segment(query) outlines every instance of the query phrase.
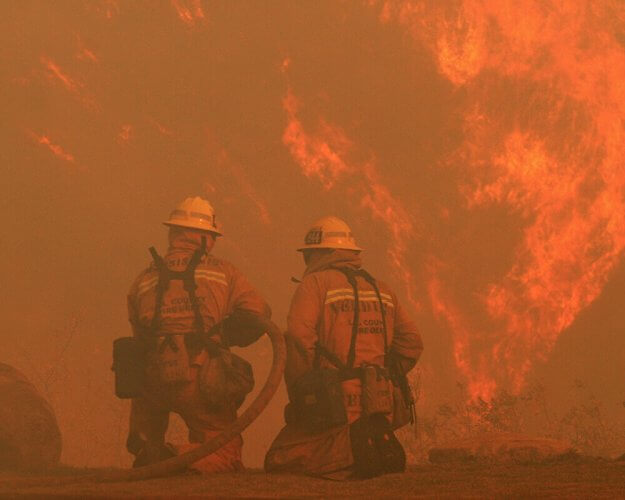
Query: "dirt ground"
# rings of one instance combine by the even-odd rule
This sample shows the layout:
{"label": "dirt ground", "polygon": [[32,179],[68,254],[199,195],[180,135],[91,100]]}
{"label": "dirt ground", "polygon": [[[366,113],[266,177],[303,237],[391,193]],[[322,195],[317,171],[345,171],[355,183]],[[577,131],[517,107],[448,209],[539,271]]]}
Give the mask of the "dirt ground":
{"label": "dirt ground", "polygon": [[[485,463],[412,466],[405,474],[394,474],[366,481],[338,482],[286,475],[267,475],[254,469],[244,473],[207,476],[187,475],[128,483],[97,484],[90,482],[74,484],[30,487],[18,486],[14,475],[0,475],[0,497],[11,498],[47,496],[156,497],[291,497],[381,497],[446,497],[483,498],[504,497],[595,498],[625,498],[625,463],[596,459],[578,459],[574,461],[545,464],[491,464]],[[54,476],[61,480],[71,474],[83,471],[65,469]]]}

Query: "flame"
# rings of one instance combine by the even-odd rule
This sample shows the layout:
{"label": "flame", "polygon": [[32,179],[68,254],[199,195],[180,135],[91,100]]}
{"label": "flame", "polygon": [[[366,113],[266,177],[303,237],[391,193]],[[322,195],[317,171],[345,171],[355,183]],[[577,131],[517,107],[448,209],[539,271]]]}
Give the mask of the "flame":
{"label": "flame", "polygon": [[150,120],[154,125],[160,134],[172,137],[175,133],[170,129],[166,127],[156,120],[154,119],[150,119]]}
{"label": "flame", "polygon": [[287,123],[282,139],[305,176],[317,178],[325,190],[332,190],[342,179],[349,178],[354,191],[358,196],[361,207],[367,209],[373,218],[382,221],[386,226],[390,234],[390,242],[387,250],[391,264],[397,276],[405,286],[407,297],[412,306],[417,310],[421,307],[416,299],[415,281],[413,274],[405,259],[409,243],[415,236],[415,221],[398,199],[393,196],[387,186],[382,183],[374,160],[359,164],[349,159],[355,148],[353,143],[341,128],[320,119],[318,129],[315,133],[309,133],[298,117],[299,101],[289,88],[282,104],[287,116]]}
{"label": "flame", "polygon": [[118,0],[101,0],[92,7],[100,14],[105,16],[109,20],[120,13],[120,8]]}
{"label": "flame", "polygon": [[[218,166],[222,168],[230,171],[237,182],[240,192],[250,200],[256,209],[255,212],[263,224],[267,225],[271,225],[271,218],[269,210],[265,201],[258,193],[253,186],[245,172],[244,168],[230,156],[226,149],[218,144],[213,134],[209,133],[207,140],[209,150],[213,155]],[[209,183],[205,183],[205,191],[210,194],[215,193],[215,187]]]}
{"label": "flame", "polygon": [[331,189],[342,174],[352,173],[356,170],[343,159],[352,147],[351,142],[339,128],[331,126],[324,122],[320,122],[321,133],[317,136],[308,134],[297,116],[299,105],[298,100],[289,88],[286,96],[283,100],[283,107],[287,114],[288,122],[282,137],[283,142],[289,149],[294,159],[300,166],[307,177],[318,177],[326,191]]}
{"label": "flame", "polygon": [[281,73],[285,74],[287,73],[289,69],[291,64],[291,60],[289,57],[285,57],[282,61],[280,67],[280,69]]}
{"label": "flame", "polygon": [[123,124],[125,125],[122,125],[121,129],[117,137],[117,141],[120,143],[128,143],[130,140],[133,133],[133,129],[132,125],[128,124]]}
{"label": "flame", "polygon": [[67,152],[59,145],[52,143],[49,137],[45,136],[40,136],[30,131],[30,134],[36,142],[47,147],[56,157],[63,160],[71,163],[75,163],[75,159],[73,155]]}
{"label": "flame", "polygon": [[428,268],[432,277],[428,282],[428,294],[431,302],[434,315],[439,318],[443,318],[449,324],[453,334],[453,348],[452,353],[454,361],[459,371],[468,381],[468,393],[475,399],[480,398],[486,401],[490,400],[495,394],[496,384],[491,375],[486,352],[479,352],[477,363],[472,356],[471,344],[476,334],[468,329],[466,319],[462,313],[454,304],[450,297],[445,296],[444,287],[438,276],[438,270],[443,266],[442,262],[433,259]]}
{"label": "flame", "polygon": [[92,111],[99,111],[100,109],[95,100],[84,91],[84,84],[72,77],[65,71],[52,59],[46,56],[41,56],[40,60],[46,71],[46,75],[50,81],[60,83],[65,89],[76,97],[79,102],[88,109]]}
{"label": "flame", "polygon": [[187,0],[186,2],[183,0],[171,0],[171,4],[177,12],[179,18],[186,24],[191,27],[195,26],[195,24],[204,21],[205,17],[204,11],[202,9],[200,0]]}
{"label": "flame", "polygon": [[368,163],[363,166],[362,172],[364,179],[364,184],[368,189],[363,189],[364,193],[361,200],[362,206],[368,208],[373,218],[380,220],[386,225],[392,239],[387,251],[390,258],[391,264],[400,280],[404,285],[406,296],[409,302],[415,311],[419,311],[421,307],[416,297],[416,279],[406,260],[406,255],[408,251],[408,244],[416,235],[414,219],[397,199],[393,197],[388,187],[380,182],[378,173],[373,163]]}
{"label": "flame", "polygon": [[51,79],[53,78],[60,82],[67,90],[73,93],[77,93],[83,85],[79,83],[66,74],[53,60],[45,56],[41,56],[41,62],[48,71],[48,75]]}
{"label": "flame", "polygon": [[88,49],[79,35],[77,38],[78,52],[76,56],[79,60],[87,60],[95,63],[99,62],[97,56],[89,48]]}
{"label": "flame", "polygon": [[[521,234],[509,271],[480,290],[481,306],[490,319],[491,331],[483,332],[475,327],[444,290],[452,285],[443,283],[438,270],[434,269],[429,288],[432,306],[436,314],[445,318],[454,335],[454,351],[458,370],[469,379],[473,397],[491,397],[497,385],[507,385],[519,391],[535,361],[547,358],[559,336],[586,306],[596,299],[625,251],[625,130],[621,122],[625,112],[625,54],[614,24],[625,20],[625,6],[616,2],[542,2],[534,0],[486,2],[477,0],[457,2],[369,2],[384,23],[397,22],[430,51],[441,75],[466,94],[465,140],[449,161],[464,166],[469,181],[460,186],[468,210],[499,206],[521,221]],[[477,354],[468,347],[471,343],[482,346]]]}

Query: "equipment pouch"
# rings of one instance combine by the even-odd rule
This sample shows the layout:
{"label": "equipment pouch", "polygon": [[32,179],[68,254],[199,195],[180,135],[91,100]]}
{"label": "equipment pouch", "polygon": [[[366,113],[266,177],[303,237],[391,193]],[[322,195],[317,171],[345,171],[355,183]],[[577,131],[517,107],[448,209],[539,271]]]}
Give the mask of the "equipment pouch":
{"label": "equipment pouch", "polygon": [[177,335],[172,335],[158,336],[156,344],[156,351],[154,359],[156,364],[159,381],[165,384],[188,381],[191,381],[190,370],[190,362],[188,352],[184,340],[184,335],[181,334]]}
{"label": "equipment pouch", "polygon": [[113,344],[113,366],[112,368],[115,373],[115,393],[118,398],[125,399],[139,397],[142,393],[145,369],[145,351],[141,342],[136,337],[123,337],[115,340]]}
{"label": "equipment pouch", "polygon": [[384,368],[371,364],[361,364],[361,383],[362,387],[361,402],[364,414],[371,415],[376,413],[389,414],[393,411],[393,405],[392,384],[389,379]]}
{"label": "equipment pouch", "polygon": [[341,380],[338,370],[326,368],[315,368],[304,374],[296,380],[290,391],[292,410],[298,424],[307,431],[316,432],[347,423],[347,415],[344,404]]}
{"label": "equipment pouch", "polygon": [[402,391],[399,387],[393,386],[393,404],[392,427],[395,430],[413,422],[412,408],[406,404],[403,396]]}
{"label": "equipment pouch", "polygon": [[255,384],[252,367],[246,360],[226,349],[220,349],[216,352],[211,354],[202,365],[199,382],[201,392],[209,405],[218,408],[222,408],[229,404],[233,404],[236,410],[241,406],[247,394],[253,390]]}
{"label": "equipment pouch", "polygon": [[410,423],[414,424],[416,420],[415,406],[415,402],[412,390],[407,376],[407,372],[396,359],[391,358],[389,365],[391,378],[393,386],[393,413],[392,426],[394,430]]}

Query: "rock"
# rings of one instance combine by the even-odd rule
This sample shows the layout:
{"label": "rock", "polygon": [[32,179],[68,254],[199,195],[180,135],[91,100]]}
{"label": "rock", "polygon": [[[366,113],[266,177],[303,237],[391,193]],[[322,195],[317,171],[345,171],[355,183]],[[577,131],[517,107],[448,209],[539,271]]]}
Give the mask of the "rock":
{"label": "rock", "polygon": [[42,397],[24,375],[9,365],[0,363],[0,470],[39,470],[49,468],[59,464],[62,445],[61,436],[53,410],[46,400]]}
{"label": "rock", "polygon": [[545,438],[536,438],[520,434],[508,433],[494,433],[484,433],[474,437],[463,439],[430,449],[429,454],[429,460],[433,463],[466,462],[479,460],[484,461],[509,462],[517,463],[540,462],[575,456],[576,452],[569,443],[555,439]]}

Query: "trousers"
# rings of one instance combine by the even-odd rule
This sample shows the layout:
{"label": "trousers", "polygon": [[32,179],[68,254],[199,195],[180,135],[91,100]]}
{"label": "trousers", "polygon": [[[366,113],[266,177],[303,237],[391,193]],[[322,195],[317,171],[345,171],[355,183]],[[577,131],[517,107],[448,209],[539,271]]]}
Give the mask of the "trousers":
{"label": "trousers", "polygon": [[[130,418],[128,443],[141,443],[141,448],[129,445],[129,451],[136,455],[140,451],[146,454],[148,463],[159,460],[160,452],[165,444],[165,437],[169,422],[170,412],[178,413],[188,428],[188,443],[172,444],[177,454],[183,453],[205,442],[218,434],[236,419],[236,410],[235,405],[217,408],[210,405],[200,389],[199,379],[200,365],[192,364],[190,368],[190,381],[162,384],[148,379],[143,396],[132,400]],[[194,463],[191,468],[203,473],[240,471],[244,469],[241,458],[243,440],[240,435],[215,452]]]}

